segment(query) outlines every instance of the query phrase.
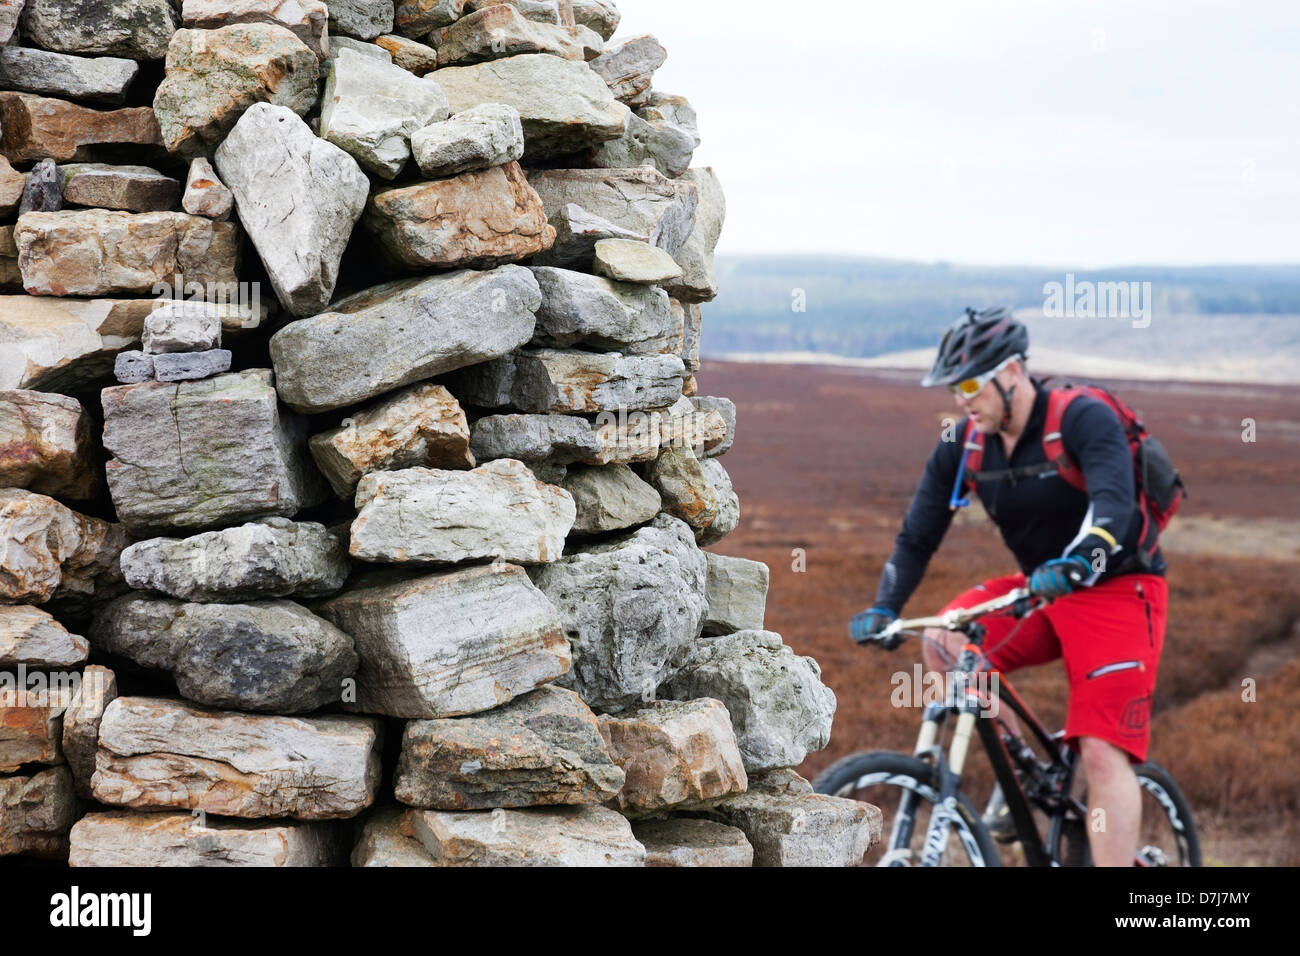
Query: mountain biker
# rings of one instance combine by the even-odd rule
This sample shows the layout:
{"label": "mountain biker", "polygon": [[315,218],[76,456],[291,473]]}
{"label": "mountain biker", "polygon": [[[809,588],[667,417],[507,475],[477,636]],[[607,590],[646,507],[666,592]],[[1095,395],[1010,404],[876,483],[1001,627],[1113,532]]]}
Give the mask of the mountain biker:
{"label": "mountain biker", "polygon": [[[1095,865],[1132,865],[1137,848],[1141,807],[1139,786],[1131,766],[1147,759],[1151,703],[1165,631],[1167,596],[1164,559],[1157,548],[1146,562],[1139,553],[1140,525],[1132,455],[1121,423],[1105,402],[1084,394],[1069,403],[1059,426],[1064,448],[1084,473],[1086,492],[1069,485],[1050,467],[1026,478],[1021,469],[1046,462],[1042,432],[1050,390],[1027,372],[1028,332],[1005,308],[968,312],[946,332],[924,386],[949,386],[960,409],[985,439],[976,492],[1017,563],[1020,571],[988,579],[953,599],[944,609],[968,607],[1020,587],[1056,600],[1028,618],[987,617],[984,651],[989,667],[1005,672],[1063,658],[1070,686],[1064,739],[1080,754],[1088,784],[1090,846]],[[946,433],[932,452],[883,572],[874,605],[854,616],[850,631],[859,644],[876,637],[899,613],[919,583],[953,516],[965,431],[959,426],[955,438]],[[922,655],[929,670],[944,671],[956,658],[965,637],[942,629],[926,629]],[[1014,831],[998,790],[985,821],[1005,836]],[[1005,710],[1001,718],[1015,732],[1014,715]],[[886,646],[891,649],[903,639],[896,634]]]}

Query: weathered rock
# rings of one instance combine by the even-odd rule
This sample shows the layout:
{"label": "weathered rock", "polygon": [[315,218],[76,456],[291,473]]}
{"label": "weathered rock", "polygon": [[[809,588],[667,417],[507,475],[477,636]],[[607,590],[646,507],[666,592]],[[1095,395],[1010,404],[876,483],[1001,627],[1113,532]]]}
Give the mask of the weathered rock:
{"label": "weathered rock", "polygon": [[[0,215],[7,216],[15,214],[25,188],[24,174],[14,169],[6,156],[0,154]],[[16,256],[16,249],[12,254]]]}
{"label": "weathered rock", "polygon": [[414,835],[414,830],[409,824],[409,812],[391,807],[384,807],[368,815],[362,826],[360,835],[352,851],[350,862],[353,867],[431,867],[435,865],[433,859]]}
{"label": "weathered rock", "polygon": [[537,327],[533,342],[539,346],[564,348],[577,345],[593,349],[618,351],[633,354],[661,354],[670,349],[674,335],[674,320],[667,295],[662,289],[620,282],[567,269],[534,266],[532,270],[542,292],[542,303],[537,312]]}
{"label": "weathered rock", "polygon": [[63,717],[61,742],[64,755],[73,776],[77,795],[85,799],[91,799],[91,781],[95,766],[95,755],[98,745],[99,727],[105,708],[119,695],[115,672],[101,665],[88,665],[82,672],[80,682]]}
{"label": "weathered rock", "polygon": [[582,42],[575,29],[533,21],[508,3],[486,6],[459,19],[442,32],[437,43],[437,64],[439,68],[461,66],[523,54],[548,54],[579,62],[592,59],[600,53],[600,43],[595,50]]}
{"label": "weathered rock", "polygon": [[8,46],[0,50],[0,85],[7,89],[54,97],[117,105],[125,102],[126,90],[138,72],[138,64],[132,60],[108,57],[88,58],[42,50]]}
{"label": "weathered rock", "polygon": [[572,7],[575,21],[579,24],[587,27],[598,33],[607,42],[615,32],[622,16],[615,4],[606,0],[572,0]]}
{"label": "weathered rock", "polygon": [[21,290],[22,281],[17,259],[18,255],[17,247],[13,240],[13,226],[0,226],[0,288],[8,290]]}
{"label": "weathered rock", "polygon": [[192,215],[201,216],[218,221],[224,221],[229,218],[234,202],[234,196],[219,179],[209,160],[203,157],[192,159],[187,177],[182,204],[184,211]]}
{"label": "weathered rock", "polygon": [[668,406],[681,395],[682,362],[676,355],[625,356],[617,352],[598,353],[530,348],[458,373],[452,388],[466,401],[486,407],[510,406],[526,412],[577,414]]}
{"label": "weathered rock", "polygon": [[652,167],[638,167],[629,169],[559,169],[537,170],[530,173],[529,181],[542,200],[549,219],[567,204],[576,204],[587,212],[631,234],[621,238],[634,238],[676,254],[692,231],[699,191],[697,186],[689,181],[668,179]]}
{"label": "weathered rock", "polygon": [[684,333],[682,351],[682,357],[687,369],[694,372],[699,370],[699,346],[702,322],[702,311],[699,305],[693,303],[681,304],[675,299],[671,299],[683,310],[683,319]]}
{"label": "weathered rock", "polygon": [[88,813],[72,827],[69,862],[72,867],[317,867],[336,865],[341,854],[340,833],[325,823],[262,823],[203,817],[189,813],[137,813],[126,811]]}
{"label": "weathered rock", "polygon": [[0,44],[8,44],[17,28],[18,22],[25,0],[0,0]]}
{"label": "weathered rock", "polygon": [[152,108],[140,107],[103,111],[86,108],[62,100],[21,93],[0,93],[0,149],[11,162],[20,163],[46,158],[61,162],[85,158],[93,147],[105,144],[161,145],[161,133]]}
{"label": "weathered rock", "polygon": [[704,634],[719,635],[745,630],[763,630],[765,606],[769,582],[769,570],[766,564],[742,558],[705,552],[708,566],[707,589],[708,611],[704,624]]}
{"label": "weathered rock", "polygon": [[328,15],[326,4],[320,0],[184,0],[182,7],[183,26],[211,30],[239,23],[270,23],[289,30],[321,59],[326,57],[329,45],[327,25]]}
{"label": "weathered rock", "polygon": [[719,504],[713,485],[706,479],[699,462],[688,447],[671,446],[663,449],[647,471],[646,478],[660,494],[665,512],[686,522],[697,533],[707,528],[717,519]]}
{"label": "weathered rock", "polygon": [[105,606],[97,615],[90,636],[95,648],[126,657],[145,667],[160,667],[171,671],[184,698],[213,707],[276,713],[304,713],[341,700],[358,663],[350,636],[293,602],[278,599],[245,604],[183,603],[170,599],[128,595]]}
{"label": "weathered rock", "polygon": [[19,217],[32,212],[56,212],[62,209],[64,204],[65,172],[50,159],[44,159],[36,163],[28,177],[24,187],[18,210]]}
{"label": "weathered rock", "polygon": [[695,149],[699,142],[698,138],[675,124],[664,120],[647,120],[636,113],[632,113],[623,136],[600,145],[591,156],[596,167],[621,168],[648,165],[673,178],[680,176],[689,168]]}
{"label": "weathered rock", "polygon": [[637,238],[637,234],[617,226],[598,216],[592,215],[575,203],[566,203],[553,210],[547,207],[548,220],[556,232],[556,240],[550,249],[536,255],[532,262],[538,266],[558,266],[581,270],[590,270],[594,259],[594,246],[597,241],[607,238]]}
{"label": "weathered rock", "polygon": [[169,285],[177,273],[203,287],[238,283],[239,227],[233,223],[219,223],[177,212],[131,213],[98,209],[26,214],[14,230],[25,288],[33,295],[67,296],[71,295],[94,296],[116,293],[151,293],[158,284]]}
{"label": "weathered rock", "polygon": [[329,39],[330,43],[328,59],[333,60],[345,49],[354,51],[363,55],[371,57],[386,63],[392,63],[393,59],[390,53],[375,43],[362,41],[351,37],[340,35],[331,35]]}
{"label": "weathered rock", "polygon": [[64,857],[68,850],[68,833],[74,822],[77,810],[72,778],[68,768],[59,766],[15,777],[0,777],[0,856],[24,855],[56,859]]}
{"label": "weathered rock", "polygon": [[435,29],[455,22],[462,15],[466,0],[397,0],[395,7],[395,23],[402,33],[411,36],[421,36]]}
{"label": "weathered rock", "polygon": [[110,3],[88,3],[83,0],[27,0],[22,15],[21,24],[23,35],[38,46],[63,53],[108,54],[139,60],[163,59],[169,39],[178,26],[179,18],[171,0],[116,0]]}
{"label": "weathered rock", "polygon": [[470,447],[477,460],[516,459],[526,462],[536,471],[536,466],[559,466],[597,454],[602,446],[589,424],[582,418],[544,415],[496,415],[480,417],[474,424]]}
{"label": "weathered rock", "polygon": [[345,48],[336,58],[331,59],[323,96],[320,128],[322,137],[348,152],[366,169],[384,179],[392,179],[402,170],[410,156],[410,135],[431,123],[447,119],[449,114],[446,98],[434,79],[417,77],[397,65],[383,62]]}
{"label": "weathered rock", "polygon": [[797,765],[810,753],[826,747],[836,704],[834,693],[820,681],[820,668],[814,658],[797,656],[783,644],[779,635],[769,631],[747,630],[696,642],[689,658],[663,688],[667,697],[683,701],[707,696],[723,701],[730,714],[747,772]]}
{"label": "weathered rock", "polygon": [[860,864],[865,853],[880,840],[882,813],[877,807],[860,801],[812,793],[780,793],[752,788],[748,793],[729,798],[702,812],[710,818],[738,828],[744,832],[754,851],[754,867],[842,867]]}
{"label": "weathered rock", "polygon": [[122,384],[134,384],[154,380],[153,356],[139,350],[127,350],[117,354],[114,360],[113,373],[118,382]]}
{"label": "weathered rock", "polygon": [[468,66],[440,68],[434,75],[447,97],[453,114],[484,103],[507,103],[519,112],[525,139],[525,158],[532,160],[577,151],[623,135],[629,111],[614,100],[604,82],[583,63],[545,54],[525,54]]}
{"label": "weathered rock", "polygon": [[117,560],[128,539],[122,526],[77,513],[49,497],[10,487],[0,491],[0,603],[44,603],[50,600],[99,600],[123,589]]}
{"label": "weathered rock", "polygon": [[752,867],[754,852],[742,830],[708,820],[684,817],[634,821],[632,825],[634,836],[646,849],[646,867]]}
{"label": "weathered rock", "polygon": [[555,232],[546,220],[539,200],[516,162],[460,175],[450,178],[376,192],[366,209],[365,223],[395,261],[409,268],[440,266],[485,268],[526,258],[551,246]]}
{"label": "weathered rock", "polygon": [[642,480],[626,465],[615,464],[601,467],[586,466],[571,468],[560,485],[574,497],[577,514],[573,529],[574,533],[595,534],[624,529],[652,520],[662,507],[660,496],[653,486]]}
{"label": "weathered rock", "polygon": [[655,688],[674,674],[699,632],[707,606],[705,598],[705,562],[685,523],[661,514],[651,524],[608,542],[578,548],[558,561],[534,570],[534,580],[558,610],[573,650],[573,672],[558,682],[575,690],[589,705],[615,713],[638,701],[654,700]]}
{"label": "weathered rock", "polygon": [[168,211],[174,207],[180,194],[180,182],[149,167],[137,166],[115,166],[103,164],[75,164],[65,168],[64,198],[69,204],[135,212]]}
{"label": "weathered rock", "polygon": [[667,60],[667,51],[652,35],[641,35],[607,48],[603,54],[590,62],[590,69],[605,80],[616,99],[633,106],[641,106],[647,104],[653,73]]}
{"label": "weathered rock", "polygon": [[739,501],[726,470],[716,458],[710,458],[700,462],[700,467],[704,477],[712,486],[718,503],[718,513],[715,520],[697,533],[697,540],[702,547],[717,543],[738,526],[740,516]]}
{"label": "weathered rock", "polygon": [[489,103],[469,108],[442,122],[431,124],[415,132],[411,138],[412,152],[424,176],[434,178],[511,163],[522,157],[524,149],[523,130],[517,110],[510,105]]}
{"label": "weathered rock", "polygon": [[545,685],[500,707],[476,716],[411,722],[406,725],[395,783],[396,797],[405,804],[426,809],[473,810],[549,805],[602,803],[614,797],[623,785],[625,776],[612,760],[593,713],[572,691]]}
{"label": "weathered rock", "polygon": [[720,456],[730,449],[734,441],[736,421],[736,406],[729,398],[710,396],[693,396],[690,400],[698,414],[703,415],[714,412],[723,420],[725,427],[725,436],[720,440],[706,445],[698,457],[711,458]]}
{"label": "weathered rock", "polygon": [[[306,424],[296,416],[280,413],[270,370],[252,369],[194,382],[124,384],[101,392],[105,415],[104,446],[114,458],[106,464],[110,491],[122,523],[136,536],[169,531],[201,530],[272,514],[287,517],[324,499],[327,489],[306,454]],[[230,449],[239,449],[238,458],[230,457]]]}
{"label": "weathered rock", "polygon": [[560,25],[562,21],[556,0],[466,0],[463,11],[466,15],[496,4],[507,3],[516,9],[525,17],[536,22]]}
{"label": "weathered rock", "polygon": [[726,708],[718,701],[705,699],[686,702],[653,701],[616,716],[605,715],[600,718],[600,732],[615,762],[626,773],[626,781],[612,803],[620,812],[641,814],[709,802],[747,789],[747,778]]}
{"label": "weathered rock", "polygon": [[719,446],[725,440],[727,424],[721,413],[711,409],[701,411],[695,408],[686,394],[686,382],[683,386],[683,397],[660,416],[660,448],[676,447],[688,450],[700,460],[703,471],[703,459],[710,456],[711,450]]}
{"label": "weathered rock", "polygon": [[354,817],[373,802],[380,779],[379,745],[381,724],[377,719],[334,715],[312,718],[241,714],[197,707],[162,698],[120,697],[108,705],[102,720],[93,786],[94,797],[103,803],[140,809],[184,809],[244,818],[289,817],[306,820]]}
{"label": "weathered rock", "polygon": [[344,703],[361,711],[410,718],[429,718],[464,715],[491,709],[566,673],[571,666],[569,646],[556,610],[520,567],[500,563],[408,579],[363,578],[356,587],[325,602],[316,611],[353,636],[360,659],[355,704]]}
{"label": "weathered rock", "polygon": [[695,110],[684,96],[662,93],[651,89],[646,105],[637,109],[636,114],[652,124],[660,121],[674,125],[693,139],[693,146],[698,146],[701,141],[698,128],[698,118]]}
{"label": "weathered rock", "polygon": [[85,500],[96,496],[101,484],[95,462],[94,429],[80,402],[64,395],[20,389],[0,390],[0,488],[21,488],[52,497]]}
{"label": "weathered rock", "polygon": [[239,216],[261,259],[280,302],[293,316],[307,315],[324,308],[332,297],[344,248],[363,209],[370,183],[354,159],[341,149],[317,137],[289,108],[267,104],[256,104],[247,110],[216,152],[216,167],[234,196]]}
{"label": "weathered rock", "polygon": [[30,669],[64,669],[85,663],[90,644],[83,638],[70,632],[48,613],[35,607],[24,605],[0,605],[0,667],[11,668],[21,664]]}
{"label": "weathered rock", "polygon": [[602,806],[533,808],[484,812],[411,811],[413,830],[439,866],[644,866],[645,850],[633,837],[631,828],[624,816]]}
{"label": "weathered rock", "polygon": [[453,563],[489,558],[524,564],[554,561],[563,551],[565,538],[576,516],[572,497],[562,489],[536,480],[523,463],[512,459],[497,459],[469,471],[439,470],[419,467],[366,474],[358,484],[355,502],[359,515],[352,524],[350,554],[361,560],[392,563],[419,562]]}
{"label": "weathered rock", "polygon": [[121,554],[121,566],[126,582],[136,589],[149,589],[192,602],[227,602],[276,597],[314,598],[329,595],[341,588],[349,572],[345,543],[322,525],[312,522],[295,522],[276,517],[179,539],[157,538],[132,543]]}
{"label": "weathered rock", "polygon": [[719,182],[711,167],[689,169],[681,178],[696,185],[699,195],[694,225],[685,243],[674,255],[682,270],[682,277],[670,281],[666,287],[670,295],[684,302],[710,301],[718,294],[718,285],[714,268],[714,252],[725,218],[725,198]]}
{"label": "weathered rock", "polygon": [[333,0],[328,3],[329,13],[329,31],[331,35],[339,34],[362,40],[370,40],[392,31],[394,26],[394,0]]}
{"label": "weathered rock", "polygon": [[[16,771],[25,764],[60,764],[64,761],[60,745],[61,729],[61,714],[68,701],[54,695],[42,696],[42,691],[36,684],[25,687],[10,674],[6,674],[0,693],[0,774]],[[29,680],[40,675],[27,675]]]}
{"label": "weathered rock", "polygon": [[424,76],[437,67],[437,51],[429,46],[395,34],[387,34],[377,38],[375,43],[390,54],[390,62],[419,77]]}
{"label": "weathered rock", "polygon": [[165,76],[154,97],[154,108],[166,148],[188,158],[209,156],[250,106],[258,102],[287,108],[303,116],[316,104],[319,60],[309,47],[285,28],[267,23],[241,23],[214,30],[177,30],[168,47]]}
{"label": "weathered rock", "polygon": [[681,269],[670,255],[662,249],[645,243],[627,239],[612,238],[596,241],[594,248],[594,270],[596,274],[621,282],[661,285],[681,276]]}
{"label": "weathered rock", "polygon": [[317,464],[339,497],[351,498],[362,476],[370,472],[391,471],[418,466],[441,469],[470,469],[476,465],[475,457],[470,451],[470,434],[465,415],[453,396],[441,385],[421,384],[404,390],[346,419],[340,427],[312,436],[309,445]]}
{"label": "weathered rock", "polygon": [[176,382],[206,379],[229,370],[231,366],[232,354],[228,349],[213,349],[197,352],[167,353],[154,356],[154,377],[157,382]]}
{"label": "weathered rock", "polygon": [[285,326],[271,338],[270,349],[281,397],[291,408],[311,412],[327,411],[368,399],[389,390],[460,367],[480,363],[516,349],[532,337],[541,296],[532,274],[522,267],[505,266],[486,272],[464,270],[445,275],[388,283],[336,302],[332,311]]}
{"label": "weathered rock", "polygon": [[221,342],[221,320],[216,308],[200,300],[168,300],[161,303],[145,318],[142,340],[145,352],[154,355],[162,353],[204,351],[218,347]]}

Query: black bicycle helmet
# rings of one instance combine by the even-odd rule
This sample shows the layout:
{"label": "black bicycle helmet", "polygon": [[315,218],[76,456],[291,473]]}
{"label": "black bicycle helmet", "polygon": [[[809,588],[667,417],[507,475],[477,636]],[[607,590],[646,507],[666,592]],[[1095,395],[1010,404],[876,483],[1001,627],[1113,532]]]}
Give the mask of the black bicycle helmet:
{"label": "black bicycle helmet", "polygon": [[1013,318],[1010,310],[1003,306],[979,311],[967,307],[965,315],[947,330],[939,346],[938,353],[930,371],[920,383],[925,386],[949,385],[987,372],[1011,356],[1026,357],[1028,349],[1028,333],[1024,324]]}

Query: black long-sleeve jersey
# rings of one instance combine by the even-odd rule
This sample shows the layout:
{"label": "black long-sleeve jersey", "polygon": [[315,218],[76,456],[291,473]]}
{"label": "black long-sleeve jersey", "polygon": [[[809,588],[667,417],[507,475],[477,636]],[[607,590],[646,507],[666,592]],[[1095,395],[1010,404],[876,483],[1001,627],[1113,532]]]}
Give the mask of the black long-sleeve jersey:
{"label": "black long-sleeve jersey", "polygon": [[[1148,568],[1136,567],[1127,558],[1136,554],[1142,523],[1136,497],[1132,456],[1121,424],[1109,407],[1089,395],[1075,397],[1062,415],[1061,436],[1065,450],[1083,471],[1087,490],[1082,492],[1064,481],[1053,468],[1030,477],[999,476],[978,482],[978,496],[1025,575],[1050,559],[1077,554],[1086,558],[1094,570],[1086,585],[1133,569],[1162,575],[1167,568],[1158,548]],[[962,456],[965,425],[960,423],[955,440],[940,440],[929,458],[881,578],[875,606],[899,612],[917,586],[951,522],[950,498]],[[1030,418],[1008,461],[1003,443],[998,435],[985,435],[981,472],[993,472],[1046,462],[1042,439],[1049,389],[1033,378],[1036,395]],[[1116,548],[1102,535],[1088,529],[1100,528],[1119,544]]]}

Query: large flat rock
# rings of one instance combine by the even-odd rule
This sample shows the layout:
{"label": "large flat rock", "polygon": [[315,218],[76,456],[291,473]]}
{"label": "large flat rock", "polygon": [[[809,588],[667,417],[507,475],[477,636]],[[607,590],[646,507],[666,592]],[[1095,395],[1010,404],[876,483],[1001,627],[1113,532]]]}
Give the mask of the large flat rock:
{"label": "large flat rock", "polygon": [[318,412],[340,408],[453,369],[487,361],[516,349],[532,338],[540,295],[536,281],[529,270],[508,264],[486,272],[463,270],[444,275],[386,283],[335,303],[331,311],[287,325],[271,338],[270,349],[280,394],[287,405],[299,411]]}
{"label": "large flat rock", "polygon": [[156,294],[156,285],[169,286],[178,274],[206,289],[238,286],[240,229],[236,223],[218,222],[178,212],[132,213],[99,209],[32,212],[20,217],[14,235],[24,287],[30,294],[56,296],[98,296],[122,293]]}
{"label": "large flat rock", "polygon": [[549,219],[564,212],[571,203],[623,232],[611,237],[640,239],[675,255],[692,232],[700,190],[692,181],[670,179],[651,167],[641,166],[627,169],[540,169],[530,172],[529,181],[542,200]]}
{"label": "large flat rock", "polygon": [[644,866],[645,849],[634,839],[630,825],[623,816],[608,808],[591,806],[514,809],[500,809],[489,812],[410,811],[413,831],[438,866]]}
{"label": "large flat rock", "polygon": [[374,579],[360,579],[354,587],[319,606],[316,611],[353,637],[360,657],[355,701],[344,704],[359,711],[408,718],[430,718],[467,715],[494,708],[567,673],[571,665],[569,646],[556,609],[519,566],[499,563],[404,579],[381,575]]}
{"label": "large flat rock", "polygon": [[482,559],[497,559],[525,565],[557,560],[576,515],[572,497],[561,488],[538,481],[523,463],[512,459],[498,459],[469,471],[416,468],[371,473],[360,480],[355,501],[359,514],[352,524],[350,554],[361,560],[390,563],[420,562],[453,563]]}
{"label": "large flat rock", "polygon": [[242,714],[198,707],[163,698],[119,697],[107,707],[101,723],[93,791],[99,802],[136,809],[181,809],[242,818],[291,817],[308,821],[354,817],[373,802],[380,782],[380,722],[372,718],[337,716],[306,718]]}
{"label": "large flat rock", "polygon": [[453,114],[486,103],[505,103],[515,108],[520,115],[525,139],[525,159],[531,160],[573,152],[621,136],[630,114],[626,107],[616,102],[605,82],[585,64],[546,54],[523,54],[466,66],[454,66],[437,69],[433,75],[445,93]]}
{"label": "large flat rock", "polygon": [[337,865],[341,856],[341,832],[324,823],[255,822],[204,817],[189,813],[137,813],[126,811],[90,812],[71,828],[69,864],[74,867],[313,867]]}
{"label": "large flat rock", "polygon": [[617,795],[624,782],[624,774],[612,760],[593,713],[574,692],[548,684],[492,710],[475,716],[409,722],[405,730],[395,783],[396,796],[405,804],[428,809],[469,810],[567,804],[580,805],[602,803]]}
{"label": "large flat rock", "polygon": [[13,164],[48,158],[60,162],[86,159],[96,146],[108,144],[129,144],[139,146],[161,145],[161,132],[152,107],[135,107],[112,110],[95,110],[58,99],[14,92],[0,94],[0,150]]}

